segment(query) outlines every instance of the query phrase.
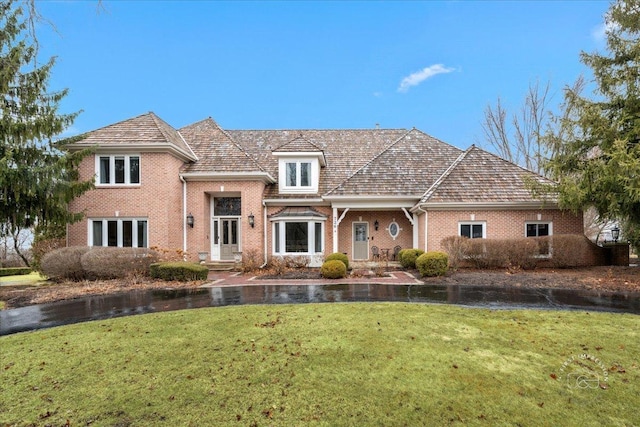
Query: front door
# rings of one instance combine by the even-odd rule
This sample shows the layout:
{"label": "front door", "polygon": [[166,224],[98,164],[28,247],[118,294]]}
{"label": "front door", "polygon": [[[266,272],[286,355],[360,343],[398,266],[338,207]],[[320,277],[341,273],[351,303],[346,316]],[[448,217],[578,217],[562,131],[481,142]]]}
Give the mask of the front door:
{"label": "front door", "polygon": [[353,223],[353,260],[367,260],[369,256],[368,226],[368,223],[361,222],[359,223]]}
{"label": "front door", "polygon": [[219,240],[220,242],[220,260],[234,260],[234,252],[238,251],[238,218],[222,218],[219,220],[220,228]]}

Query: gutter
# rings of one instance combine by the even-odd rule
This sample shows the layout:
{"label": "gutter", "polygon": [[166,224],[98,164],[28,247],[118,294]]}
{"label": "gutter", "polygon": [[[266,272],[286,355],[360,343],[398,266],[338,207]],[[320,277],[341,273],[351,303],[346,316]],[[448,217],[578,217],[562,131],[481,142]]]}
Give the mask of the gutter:
{"label": "gutter", "polygon": [[262,203],[263,209],[263,244],[264,262],[259,268],[261,269],[265,267],[268,263],[268,250],[267,245],[268,247],[267,230],[267,212],[266,203],[263,199]]}
{"label": "gutter", "polygon": [[187,231],[186,222],[187,208],[186,204],[187,200],[187,184],[181,173],[179,177],[183,184],[183,211],[182,215],[183,225],[183,258],[186,258],[187,246]]}

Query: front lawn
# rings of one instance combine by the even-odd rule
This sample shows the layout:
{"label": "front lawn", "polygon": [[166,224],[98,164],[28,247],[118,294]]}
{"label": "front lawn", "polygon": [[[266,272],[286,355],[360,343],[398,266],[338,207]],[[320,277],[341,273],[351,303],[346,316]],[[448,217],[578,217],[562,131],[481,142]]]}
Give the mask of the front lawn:
{"label": "front lawn", "polygon": [[496,311],[446,306],[394,303],[327,304],[223,307],[134,316],[1,337],[0,424],[33,425],[228,425],[512,425],[640,425],[638,385],[640,381],[640,317],[634,315],[544,311]]}

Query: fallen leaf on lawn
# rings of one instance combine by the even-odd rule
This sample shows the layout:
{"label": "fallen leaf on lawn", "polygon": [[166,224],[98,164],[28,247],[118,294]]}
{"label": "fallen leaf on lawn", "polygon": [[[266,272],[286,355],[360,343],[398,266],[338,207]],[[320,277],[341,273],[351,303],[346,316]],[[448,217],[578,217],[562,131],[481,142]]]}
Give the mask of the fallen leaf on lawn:
{"label": "fallen leaf on lawn", "polygon": [[550,374],[550,377],[555,380],[557,380],[558,377],[557,376],[555,373],[551,373],[553,374]]}

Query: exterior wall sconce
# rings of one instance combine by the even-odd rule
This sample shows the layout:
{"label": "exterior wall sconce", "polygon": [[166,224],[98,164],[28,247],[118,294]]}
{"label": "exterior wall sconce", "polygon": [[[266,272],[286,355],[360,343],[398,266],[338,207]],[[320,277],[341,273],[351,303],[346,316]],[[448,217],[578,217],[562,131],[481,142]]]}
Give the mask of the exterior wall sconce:
{"label": "exterior wall sconce", "polygon": [[379,223],[378,220],[375,220],[374,225],[375,230],[378,231],[379,227]]}
{"label": "exterior wall sconce", "polygon": [[618,226],[614,226],[611,230],[611,234],[613,241],[617,243],[619,238],[620,230]]}
{"label": "exterior wall sconce", "polygon": [[194,227],[194,216],[190,213],[189,213],[186,218],[187,225],[192,228]]}
{"label": "exterior wall sconce", "polygon": [[248,221],[251,228],[254,228],[255,224],[255,215],[254,217],[253,213],[249,213],[251,214],[248,217]]}

